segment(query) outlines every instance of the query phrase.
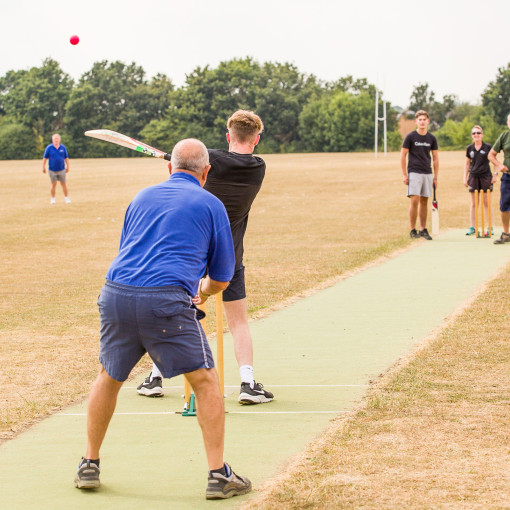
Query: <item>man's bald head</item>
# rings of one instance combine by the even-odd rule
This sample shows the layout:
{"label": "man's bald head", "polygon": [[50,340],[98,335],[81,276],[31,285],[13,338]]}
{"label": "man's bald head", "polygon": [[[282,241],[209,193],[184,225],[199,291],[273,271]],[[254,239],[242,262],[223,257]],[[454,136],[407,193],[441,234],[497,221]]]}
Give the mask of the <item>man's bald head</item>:
{"label": "man's bald head", "polygon": [[173,148],[171,156],[171,164],[173,171],[184,170],[195,174],[200,177],[209,165],[209,155],[206,146],[198,139],[189,138],[179,141]]}

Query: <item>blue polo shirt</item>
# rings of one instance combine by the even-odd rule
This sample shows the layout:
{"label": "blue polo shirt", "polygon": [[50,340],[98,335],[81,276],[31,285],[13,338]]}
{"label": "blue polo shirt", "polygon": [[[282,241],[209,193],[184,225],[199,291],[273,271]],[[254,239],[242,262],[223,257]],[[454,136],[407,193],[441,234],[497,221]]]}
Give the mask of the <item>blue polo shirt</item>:
{"label": "blue polo shirt", "polygon": [[65,159],[69,157],[66,147],[61,143],[58,149],[52,144],[51,144],[46,147],[43,158],[49,160],[49,171],[61,171],[65,169]]}
{"label": "blue polo shirt", "polygon": [[126,211],[119,252],[109,269],[105,278],[114,282],[139,287],[156,287],[170,285],[180,286],[193,296],[197,293],[199,279],[203,276],[206,270],[212,279],[223,282],[230,281],[234,273],[235,258],[232,238],[228,216],[222,202],[200,186],[199,181],[191,175],[183,172],[172,173],[166,182],[147,188],[138,193]]}

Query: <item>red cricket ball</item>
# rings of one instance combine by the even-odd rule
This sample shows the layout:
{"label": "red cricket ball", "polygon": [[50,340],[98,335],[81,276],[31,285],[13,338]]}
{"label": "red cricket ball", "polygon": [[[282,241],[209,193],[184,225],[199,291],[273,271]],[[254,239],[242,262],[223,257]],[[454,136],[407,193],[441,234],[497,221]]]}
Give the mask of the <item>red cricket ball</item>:
{"label": "red cricket ball", "polygon": [[79,42],[79,37],[76,35],[74,35],[70,37],[70,43],[73,45],[77,45]]}

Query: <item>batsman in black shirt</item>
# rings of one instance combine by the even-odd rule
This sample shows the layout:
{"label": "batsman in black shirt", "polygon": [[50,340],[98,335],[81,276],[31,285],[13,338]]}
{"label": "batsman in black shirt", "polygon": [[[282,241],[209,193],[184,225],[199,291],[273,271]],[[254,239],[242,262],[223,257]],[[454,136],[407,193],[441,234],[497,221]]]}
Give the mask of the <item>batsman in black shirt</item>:
{"label": "batsman in black shirt", "polygon": [[[239,366],[241,381],[241,388],[238,400],[241,404],[256,404],[270,402],[274,398],[273,394],[265,390],[262,384],[255,382],[253,371],[253,344],[248,323],[243,259],[244,249],[243,243],[251,207],[261,187],[265,174],[266,165],[263,159],[252,154],[260,139],[260,134],[263,130],[263,124],[259,116],[250,111],[238,110],[227,120],[227,141],[229,145],[229,151],[209,149],[210,169],[204,188],[222,201],[228,214],[234,244],[236,263],[234,276],[223,295],[225,313],[229,329],[233,337],[235,354]],[[163,396],[161,373],[154,363],[152,373],[137,389],[139,394],[147,396]]]}

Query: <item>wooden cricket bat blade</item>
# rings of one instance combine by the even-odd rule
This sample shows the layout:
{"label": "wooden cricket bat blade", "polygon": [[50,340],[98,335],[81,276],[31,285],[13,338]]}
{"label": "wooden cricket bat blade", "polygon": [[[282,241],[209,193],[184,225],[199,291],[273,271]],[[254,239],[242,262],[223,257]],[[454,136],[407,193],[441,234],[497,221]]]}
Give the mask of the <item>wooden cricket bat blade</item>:
{"label": "wooden cricket bat blade", "polygon": [[432,211],[432,234],[434,235],[438,235],[439,233],[439,212],[437,208],[433,206]]}
{"label": "wooden cricket bat blade", "polygon": [[148,145],[142,142],[123,134],[111,130],[103,129],[96,130],[89,130],[84,133],[87,136],[119,145],[157,158],[161,158],[170,161],[171,155]]}

